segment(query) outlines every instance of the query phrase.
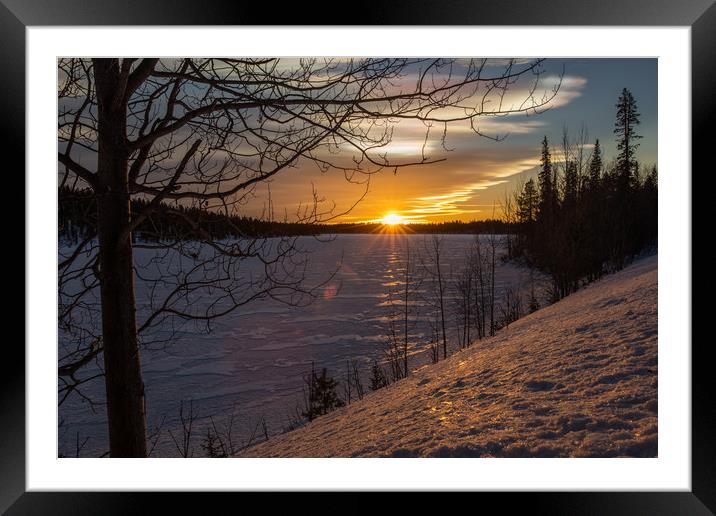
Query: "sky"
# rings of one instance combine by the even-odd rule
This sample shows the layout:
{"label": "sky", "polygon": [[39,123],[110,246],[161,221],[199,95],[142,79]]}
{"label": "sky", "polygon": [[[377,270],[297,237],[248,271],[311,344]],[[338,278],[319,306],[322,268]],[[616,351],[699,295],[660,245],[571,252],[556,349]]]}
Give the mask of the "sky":
{"label": "sky", "polygon": [[[392,142],[383,150],[394,160],[420,158],[424,144],[430,158],[445,159],[439,163],[401,168],[396,172],[385,170],[371,177],[367,193],[358,204],[352,207],[363,195],[365,186],[348,183],[341,173],[336,171],[320,172],[312,164],[302,164],[285,172],[270,184],[274,212],[293,213],[300,204],[310,201],[312,186],[327,203],[335,203],[335,222],[363,222],[380,220],[390,214],[405,222],[469,221],[489,218],[499,210],[499,202],[522,182],[537,174],[541,142],[545,135],[558,152],[565,126],[574,137],[585,127],[590,144],[584,150],[589,153],[595,138],[599,138],[606,162],[616,155],[616,146],[613,133],[617,100],[623,88],[631,89],[641,115],[638,131],[643,137],[637,152],[638,161],[645,165],[657,164],[657,59],[615,59],[590,58],[586,59],[548,59],[544,65],[543,87],[547,89],[564,73],[557,96],[549,103],[549,109],[538,114],[517,115],[478,121],[479,129],[487,135],[505,137],[498,142],[475,134],[464,123],[448,127],[444,149],[441,142],[442,130],[433,130],[426,141],[425,127],[415,122],[397,124]],[[266,204],[259,190],[255,203],[246,205],[247,214],[261,211]],[[525,92],[526,85],[516,84],[509,93],[518,97]]]}

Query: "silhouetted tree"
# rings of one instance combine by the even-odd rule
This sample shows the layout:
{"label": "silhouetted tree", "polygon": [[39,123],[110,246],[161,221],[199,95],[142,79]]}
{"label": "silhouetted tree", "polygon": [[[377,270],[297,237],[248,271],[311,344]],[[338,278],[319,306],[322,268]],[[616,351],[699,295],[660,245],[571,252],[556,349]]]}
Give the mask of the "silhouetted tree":
{"label": "silhouetted tree", "polygon": [[541,168],[538,175],[540,196],[539,209],[538,213],[541,225],[548,229],[552,225],[554,218],[554,213],[556,205],[557,191],[548,140],[546,135],[542,142],[541,159]]}
{"label": "silhouetted tree", "polygon": [[[537,82],[513,109],[500,102],[511,85],[522,78],[541,74],[541,60],[524,63],[510,60],[502,69],[482,60],[404,59],[306,59],[286,65],[277,59],[107,58],[58,60],[58,158],[61,186],[91,191],[96,209],[94,230],[59,258],[60,324],[62,350],[59,368],[66,393],[76,392],[87,378],[79,379],[76,373],[94,358],[103,362],[111,457],[146,457],[145,401],[140,358],[141,343],[159,339],[157,328],[175,328],[174,322],[191,321],[206,324],[254,300],[268,296],[294,305],[307,302],[317,290],[305,282],[306,259],[294,238],[271,239],[264,235],[221,240],[206,229],[206,212],[236,216],[263,185],[297,165],[309,163],[323,171],[337,170],[349,181],[367,186],[371,173],[440,161],[442,157],[395,160],[382,149],[391,142],[393,121],[414,120],[429,126],[474,121],[479,117],[518,112],[528,113],[550,102],[557,90],[535,95]],[[134,259],[135,232],[162,211],[158,231],[162,239],[141,245],[155,252],[155,265],[162,255],[176,252],[175,269],[154,276],[139,269]],[[316,194],[292,216],[302,222],[324,222],[337,215],[332,206],[324,208]],[[242,262],[257,261],[264,267],[262,275],[246,277]],[[179,236],[164,224],[169,216],[191,230]],[[141,278],[151,298],[136,301],[134,284]],[[87,301],[98,292],[101,313]],[[147,201],[139,211],[133,211],[135,199]],[[269,202],[265,218],[273,221],[273,208]],[[414,83],[395,89],[398,79]],[[196,302],[211,293],[212,303]]]}
{"label": "silhouetted tree", "polygon": [[530,263],[530,256],[527,256],[529,252],[534,250],[534,242],[540,197],[533,178],[530,178],[522,187],[515,192],[516,201],[517,227],[518,227],[516,248],[514,252],[515,256],[524,256]]}
{"label": "silhouetted tree", "polygon": [[[621,268],[639,252],[657,241],[658,195],[657,171],[655,166],[643,174],[636,158],[637,140],[642,137],[636,133],[639,117],[635,99],[626,87],[619,98],[615,128],[618,153],[613,163],[605,165],[599,140],[595,144],[589,160],[584,159],[582,151],[586,146],[586,128],[582,130],[576,141],[571,140],[566,130],[563,135],[564,174],[561,179],[557,176],[546,137],[542,142],[537,214],[533,220],[531,214],[533,195],[529,181],[515,193],[518,207],[521,254],[529,263],[547,273],[551,279],[550,293],[553,302],[577,290],[583,282],[596,280],[605,272]],[[534,294],[529,304],[532,311],[536,305]]]}
{"label": "silhouetted tree", "polygon": [[535,186],[534,180],[531,177],[524,185],[524,186],[518,197],[518,211],[519,223],[527,225],[534,223],[537,219],[537,210],[539,202],[539,195]]}
{"label": "silhouetted tree", "polygon": [[635,216],[635,192],[638,187],[638,164],[636,158],[636,150],[639,146],[638,141],[641,137],[636,131],[636,126],[640,123],[636,100],[628,89],[624,88],[616,105],[617,111],[614,132],[617,138],[617,144],[618,154],[616,158],[615,190],[613,196],[613,205],[610,212],[614,226],[611,261],[614,268],[621,268],[628,256],[635,251],[635,234],[637,230]]}
{"label": "silhouetted tree", "polygon": [[432,307],[436,314],[440,339],[442,345],[443,359],[447,358],[447,352],[448,342],[446,324],[447,319],[446,306],[446,297],[448,286],[450,282],[445,269],[443,249],[444,245],[443,238],[437,235],[432,235],[424,241],[424,252],[422,266],[428,286],[426,290],[427,299],[426,300]]}
{"label": "silhouetted tree", "polygon": [[617,137],[617,148],[619,152],[617,156],[617,164],[619,172],[620,183],[619,189],[628,189],[633,182],[636,169],[636,161],[635,156],[636,150],[639,145],[637,140],[643,138],[636,133],[636,126],[640,123],[638,110],[636,101],[629,89],[624,88],[619,98],[617,105],[617,113],[614,132]]}
{"label": "silhouetted tree", "polygon": [[374,361],[371,370],[370,385],[370,389],[373,391],[386,387],[388,384],[388,380],[384,373],[383,369],[377,361]]}
{"label": "silhouetted tree", "polygon": [[336,389],[338,382],[329,376],[326,368],[322,368],[320,375],[316,373],[312,362],[312,369],[310,375],[305,378],[306,390],[305,408],[302,414],[305,418],[311,421],[320,416],[330,412],[345,405],[344,401],[339,398],[337,394]]}
{"label": "silhouetted tree", "polygon": [[602,275],[608,236],[607,219],[608,215],[606,211],[607,201],[607,193],[602,174],[604,167],[599,139],[596,139],[588,168],[588,176],[585,187],[582,208],[587,226],[585,230],[585,256],[587,280],[592,281],[598,278]]}
{"label": "silhouetted tree", "polygon": [[589,190],[595,191],[599,188],[603,166],[601,148],[599,141],[599,139],[596,139],[589,164],[588,186]]}

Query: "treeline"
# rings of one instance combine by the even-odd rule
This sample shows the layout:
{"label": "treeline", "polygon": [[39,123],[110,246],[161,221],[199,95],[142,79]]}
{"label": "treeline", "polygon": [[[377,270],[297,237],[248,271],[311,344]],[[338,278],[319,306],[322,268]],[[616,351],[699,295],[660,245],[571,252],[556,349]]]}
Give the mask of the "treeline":
{"label": "treeline", "polygon": [[[275,222],[249,217],[229,215],[196,207],[187,207],[176,204],[161,203],[154,207],[149,215],[139,223],[133,233],[134,240],[158,241],[163,240],[220,240],[228,238],[262,238],[301,235],[314,235],[321,232],[319,226],[305,223]],[[73,189],[69,187],[60,187],[58,191],[58,220],[60,237],[74,241],[93,236],[96,228],[96,203],[93,192],[88,189]],[[143,199],[131,199],[131,213],[136,214],[145,212],[151,201]]]}
{"label": "treeline", "polygon": [[[188,208],[183,206],[162,203],[155,207],[150,215],[137,226],[133,233],[134,239],[151,241],[168,240],[219,240],[229,238],[260,238],[328,234],[370,234],[384,232],[385,226],[380,223],[355,223],[323,224],[270,221],[250,217],[234,216],[195,207]],[[73,242],[94,236],[96,225],[96,204],[93,192],[88,189],[74,189],[64,186],[58,189],[59,208],[58,213],[59,235]],[[400,232],[422,234],[468,234],[487,233],[493,231],[506,232],[509,224],[501,220],[484,220],[470,222],[454,221],[434,223],[413,223],[401,226]],[[143,213],[149,205],[149,200],[133,199],[131,205],[132,214]]]}
{"label": "treeline", "polygon": [[505,217],[514,230],[509,232],[508,251],[512,258],[521,257],[529,264],[547,273],[552,281],[550,298],[555,301],[577,290],[582,283],[593,281],[606,273],[620,269],[647,247],[657,243],[657,166],[642,167],[637,160],[639,114],[636,102],[630,91],[625,88],[618,99],[615,132],[618,154],[612,162],[604,163],[599,140],[595,141],[591,155],[586,157],[583,149],[587,148],[583,130],[581,137],[573,142],[565,129],[558,163],[553,158],[553,149],[546,137],[542,140],[541,165],[537,180],[530,179],[506,202]]}
{"label": "treeline", "polygon": [[[429,223],[412,223],[400,225],[398,231],[407,234],[487,234],[492,232],[505,233],[509,227],[506,221],[494,219],[486,219],[478,221],[452,221]],[[385,230],[385,225],[381,223],[356,223],[352,224],[342,223],[341,224],[317,225],[321,233],[344,234],[369,234],[380,233]]]}

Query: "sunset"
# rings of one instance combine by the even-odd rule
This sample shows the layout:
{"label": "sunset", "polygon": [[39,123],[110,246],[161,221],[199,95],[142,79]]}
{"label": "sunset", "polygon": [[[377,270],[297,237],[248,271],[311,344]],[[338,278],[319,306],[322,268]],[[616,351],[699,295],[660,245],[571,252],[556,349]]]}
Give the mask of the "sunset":
{"label": "sunset", "polygon": [[654,458],[659,452],[657,314],[659,171],[657,144],[657,59],[421,58],[91,58],[71,57],[57,59],[57,258],[57,457],[391,457]]}
{"label": "sunset", "polygon": [[381,224],[393,226],[407,223],[407,220],[402,216],[391,213],[380,219]]}
{"label": "sunset", "polygon": [[[337,170],[322,172],[312,163],[300,162],[283,176],[270,184],[271,195],[276,211],[291,217],[303,205],[312,200],[312,184],[321,198],[336,204],[335,213],[343,213],[363,195],[367,185],[369,193],[349,212],[336,217],[335,222],[364,222],[380,220],[389,209],[407,221],[429,222],[483,220],[493,216],[493,210],[498,212],[506,192],[511,192],[517,184],[535,176],[539,163],[540,142],[544,135],[560,147],[564,128],[575,134],[586,126],[589,139],[586,150],[592,147],[594,138],[602,138],[605,159],[613,159],[617,148],[606,138],[612,133],[614,100],[626,84],[639,99],[642,116],[640,131],[645,137],[640,149],[640,161],[646,165],[656,164],[657,88],[657,61],[652,59],[552,59],[544,62],[537,95],[540,99],[559,85],[557,95],[542,108],[522,114],[510,114],[480,118],[478,122],[461,121],[444,127],[436,123],[429,127],[421,121],[402,120],[394,124],[391,143],[370,150],[372,156],[386,155],[389,160],[398,162],[419,161],[425,156],[437,162],[394,170],[386,169],[370,177],[358,174],[349,181]],[[522,102],[534,78],[514,83],[504,101],[513,105]],[[245,208],[258,216],[264,209],[268,190],[257,190],[257,197]],[[355,154],[343,144],[339,156],[350,161]],[[400,80],[407,87],[414,85],[414,77],[407,75]],[[477,136],[476,130],[487,137]]]}

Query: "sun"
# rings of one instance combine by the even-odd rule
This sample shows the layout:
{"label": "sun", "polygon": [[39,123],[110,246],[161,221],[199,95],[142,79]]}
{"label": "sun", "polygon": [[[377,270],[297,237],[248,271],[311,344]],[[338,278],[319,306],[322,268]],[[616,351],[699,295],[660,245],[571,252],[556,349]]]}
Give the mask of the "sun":
{"label": "sun", "polygon": [[386,215],[381,219],[381,223],[385,225],[394,225],[405,224],[406,222],[405,218],[401,216],[394,213],[391,213]]}

